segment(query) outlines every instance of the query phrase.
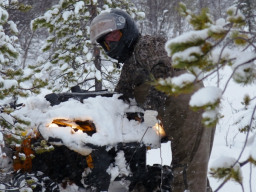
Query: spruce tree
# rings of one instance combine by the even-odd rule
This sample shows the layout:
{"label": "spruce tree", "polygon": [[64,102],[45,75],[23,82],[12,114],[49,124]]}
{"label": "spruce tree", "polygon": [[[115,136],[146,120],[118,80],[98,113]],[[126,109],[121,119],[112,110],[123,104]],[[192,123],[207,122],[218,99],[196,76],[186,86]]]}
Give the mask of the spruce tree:
{"label": "spruce tree", "polygon": [[[256,54],[255,43],[256,33],[252,29],[247,27],[251,18],[249,15],[244,15],[238,6],[233,6],[227,9],[227,17],[214,21],[209,13],[208,9],[203,9],[200,14],[193,13],[192,11],[187,9],[186,5],[181,3],[180,6],[180,11],[193,28],[193,30],[183,34],[173,39],[169,40],[166,44],[166,50],[168,54],[172,59],[172,67],[179,69],[186,69],[188,72],[177,77],[156,80],[155,84],[156,88],[170,95],[185,94],[196,88],[196,84],[209,78],[215,77],[216,81],[215,86],[206,86],[196,91],[192,96],[189,104],[193,110],[204,110],[203,116],[203,122],[205,126],[215,126],[218,121],[222,116],[219,112],[223,95],[232,80],[242,85],[246,85],[255,83],[256,72],[255,67]],[[241,163],[241,155],[236,159],[226,160],[230,163],[225,167],[213,166],[211,169],[212,176],[219,179],[223,179],[223,183],[216,191],[220,189],[223,184],[230,180],[236,181],[243,187],[240,167],[248,163],[255,164],[255,157],[252,153],[245,162]],[[245,94],[243,102],[244,108],[241,112],[241,117],[237,120],[237,124],[242,125],[244,121],[244,129],[239,129],[241,133],[246,133],[245,147],[248,141],[249,134],[254,131],[255,123],[255,104],[252,103],[255,98],[251,98]],[[228,78],[221,78],[221,74],[224,68],[230,68],[232,72]],[[251,118],[249,122],[244,120],[246,116]],[[244,150],[240,151],[242,155]]]}
{"label": "spruce tree", "polygon": [[[75,85],[80,85],[87,90],[97,89],[97,83],[103,83],[99,88],[113,88],[117,80],[120,70],[115,65],[115,61],[111,60],[104,54],[100,58],[96,58],[96,51],[101,52],[101,50],[90,42],[89,26],[92,19],[103,10],[111,8],[118,8],[126,10],[135,18],[137,9],[130,3],[124,0],[114,1],[93,1],[61,0],[42,16],[35,19],[31,24],[31,29],[36,30],[39,28],[47,28],[49,35],[42,49],[45,54],[39,57],[35,63],[31,62],[28,66],[22,64],[22,58],[24,51],[20,45],[17,37],[19,32],[16,26],[15,22],[8,20],[9,16],[8,9],[12,8],[25,10],[31,8],[16,1],[11,1],[15,4],[4,3],[0,3],[0,80],[0,157],[7,156],[2,149],[5,146],[15,151],[13,162],[14,170],[23,169],[23,165],[31,166],[32,158],[30,142],[32,137],[35,137],[37,133],[36,127],[31,120],[26,114],[19,113],[19,109],[23,107],[24,98],[32,99],[40,94],[43,89],[47,91],[66,91]],[[46,151],[54,149],[46,144],[42,143],[36,151],[40,153]],[[5,177],[4,172],[0,174],[0,187],[2,183],[1,178]],[[96,65],[96,59],[100,59],[97,66]]]}
{"label": "spruce tree", "polygon": [[21,49],[18,42],[17,36],[16,36],[19,32],[17,28],[15,23],[9,19],[9,15],[7,10],[11,7],[16,9],[23,10],[28,7],[24,5],[14,1],[11,5],[6,1],[0,3],[0,71],[0,128],[1,134],[6,142],[6,144],[14,145],[21,142],[24,135],[24,128],[30,124],[26,119],[21,119],[13,115],[13,112],[19,109],[24,104],[19,103],[21,98],[24,98],[34,94],[38,94],[41,88],[47,85],[47,81],[42,80],[42,78],[38,77],[36,71],[29,68],[23,69],[19,62],[20,54]]}
{"label": "spruce tree", "polygon": [[[33,30],[36,30],[43,27],[48,29],[50,35],[47,39],[45,45],[41,48],[45,52],[50,54],[46,57],[38,60],[38,65],[40,70],[45,72],[50,82],[51,88],[54,91],[69,90],[72,86],[79,85],[84,89],[91,90],[106,88],[113,89],[117,77],[120,71],[115,65],[115,61],[109,59],[103,52],[100,55],[100,49],[90,43],[90,23],[94,17],[102,11],[112,8],[117,8],[124,9],[134,17],[136,16],[137,9],[128,1],[123,0],[109,1],[102,0],[96,1],[82,0],[61,0],[58,4],[54,6],[43,15],[34,20],[31,25]],[[98,82],[102,85],[97,86]]]}

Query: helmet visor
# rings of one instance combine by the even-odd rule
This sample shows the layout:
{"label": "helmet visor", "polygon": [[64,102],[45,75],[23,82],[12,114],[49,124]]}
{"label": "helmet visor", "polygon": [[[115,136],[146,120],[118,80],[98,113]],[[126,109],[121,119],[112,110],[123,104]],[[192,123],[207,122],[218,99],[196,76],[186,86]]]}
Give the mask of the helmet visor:
{"label": "helmet visor", "polygon": [[102,13],[104,14],[99,15],[93,19],[93,20],[90,27],[90,38],[92,43],[95,43],[97,39],[112,31],[118,30],[123,28],[125,24],[125,18],[121,16],[114,14],[106,13]]}
{"label": "helmet visor", "polygon": [[97,41],[103,48],[106,52],[108,52],[116,48],[117,47],[122,36],[122,32],[120,30],[116,30],[112,32],[111,32],[97,40]]}

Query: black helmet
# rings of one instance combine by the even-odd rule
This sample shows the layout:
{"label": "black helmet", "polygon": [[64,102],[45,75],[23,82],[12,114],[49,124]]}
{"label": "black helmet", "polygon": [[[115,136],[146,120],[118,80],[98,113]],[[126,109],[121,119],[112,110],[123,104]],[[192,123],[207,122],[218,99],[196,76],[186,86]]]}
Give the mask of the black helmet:
{"label": "black helmet", "polygon": [[[128,58],[129,58],[133,50],[135,44],[138,39],[139,35],[139,31],[133,19],[125,12],[121,10],[117,9],[113,9],[109,12],[105,12],[95,17],[91,23],[90,28],[90,38],[92,43],[98,42],[102,46],[106,52],[109,57],[119,60],[117,62],[124,62]],[[106,43],[105,38],[107,35],[116,30],[120,30],[120,38],[118,41],[112,42],[109,44]]]}

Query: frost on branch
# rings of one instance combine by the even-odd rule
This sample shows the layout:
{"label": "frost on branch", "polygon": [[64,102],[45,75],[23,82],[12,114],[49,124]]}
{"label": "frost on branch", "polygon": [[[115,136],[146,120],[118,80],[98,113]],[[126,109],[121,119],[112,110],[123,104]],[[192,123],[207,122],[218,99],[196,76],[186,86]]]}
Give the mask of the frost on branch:
{"label": "frost on branch", "polygon": [[[7,11],[3,8],[1,7],[1,3],[0,6],[0,64],[4,64],[7,65],[7,63],[10,63],[18,57],[18,53],[14,46],[13,47],[14,41],[18,38],[12,37],[11,37],[5,33],[5,31],[3,27],[3,25],[7,23],[8,19],[9,16]],[[14,29],[14,23],[9,21],[10,24],[14,31],[18,29]]]}
{"label": "frost on branch", "polygon": [[236,164],[236,159],[231,157],[223,157],[222,155],[222,157],[214,161],[210,167],[210,174],[214,177],[218,179],[230,180],[234,180],[235,182],[242,183],[242,173],[240,167],[240,166],[237,162]]}
{"label": "frost on branch", "polygon": [[201,61],[202,56],[207,52],[210,47],[209,43],[205,41],[207,39],[208,35],[208,30],[203,29],[205,30],[196,31],[192,31],[185,33],[178,37],[167,42],[165,48],[168,54],[168,56],[172,56],[172,63],[173,67],[178,68],[182,68],[194,66],[200,66],[204,64]]}
{"label": "frost on branch", "polygon": [[193,85],[196,78],[193,74],[189,73],[184,73],[179,76],[171,78],[170,77],[165,79],[160,79],[154,84],[156,88],[170,95],[173,94],[178,94],[190,92],[192,88],[193,90]]}
{"label": "frost on branch", "polygon": [[251,52],[246,52],[242,53],[239,53],[240,56],[235,60],[233,66],[232,64],[232,68],[234,72],[233,78],[237,83],[241,83],[245,84],[252,83],[255,79],[256,75],[256,71],[255,66],[256,68],[255,61],[254,61],[256,56],[255,53]]}
{"label": "frost on branch", "polygon": [[[231,79],[243,85],[254,82],[256,77],[255,64],[256,57],[254,44],[255,34],[249,33],[246,26],[246,18],[236,7],[232,7],[227,10],[227,18],[221,18],[216,21],[212,19],[213,17],[209,14],[207,10],[202,10],[200,14],[194,13],[186,8],[185,4],[180,4],[180,10],[182,14],[193,28],[193,30],[186,32],[181,35],[166,42],[165,49],[168,55],[172,60],[172,67],[185,70],[190,73],[191,78],[188,80],[183,76],[161,79],[155,82],[156,88],[170,95],[175,95],[183,93],[188,93],[195,89],[196,84],[206,79],[216,79],[215,87],[203,89],[194,94],[190,102],[190,106],[196,110],[201,109],[206,111],[203,114],[203,121],[206,126],[211,126],[216,124],[219,117],[218,113],[221,95],[226,91]],[[231,76],[223,79],[220,75],[225,67],[229,67],[232,71]],[[206,92],[210,92],[205,96]],[[194,75],[193,79],[191,75]],[[223,90],[222,92],[219,87]]]}
{"label": "frost on branch", "polygon": [[[26,97],[30,94],[34,93],[37,94],[40,92],[40,88],[44,87],[47,82],[44,82],[42,78],[37,78],[38,73],[32,69],[26,68],[20,63],[20,57],[21,47],[18,40],[17,33],[19,32],[14,22],[9,20],[9,15],[7,11],[8,10],[12,9],[11,4],[16,2],[12,1],[4,1],[6,2],[0,1],[0,127],[0,131],[4,138],[6,146],[13,145],[21,143],[26,134],[22,126],[26,127],[30,124],[27,120],[27,118],[19,118],[13,114],[16,111],[23,107],[23,103],[19,100],[23,98],[21,97]],[[21,9],[20,4],[15,4],[15,9]],[[24,156],[21,152],[18,156],[19,158],[24,159]]]}
{"label": "frost on branch", "polygon": [[206,88],[202,88],[196,92],[191,96],[191,99],[189,105],[195,110],[204,109],[204,113],[202,114],[203,118],[203,121],[206,126],[211,126],[216,124],[218,119],[218,110],[222,94],[222,90],[216,87],[204,87]]}
{"label": "frost on branch", "polygon": [[216,106],[220,101],[220,100],[222,93],[220,89],[216,87],[204,87],[206,88],[202,88],[192,95],[190,102],[191,103],[189,103],[192,108],[198,109],[203,108],[208,109],[212,109],[216,108]]}

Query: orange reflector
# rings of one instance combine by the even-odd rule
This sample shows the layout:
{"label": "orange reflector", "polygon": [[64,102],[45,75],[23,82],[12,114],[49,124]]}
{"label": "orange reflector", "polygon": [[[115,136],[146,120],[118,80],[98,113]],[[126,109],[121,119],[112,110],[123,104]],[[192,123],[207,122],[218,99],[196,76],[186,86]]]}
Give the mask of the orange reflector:
{"label": "orange reflector", "polygon": [[93,163],[93,159],[92,159],[91,155],[87,155],[89,156],[86,156],[86,161],[89,168],[93,169],[94,167]]}

